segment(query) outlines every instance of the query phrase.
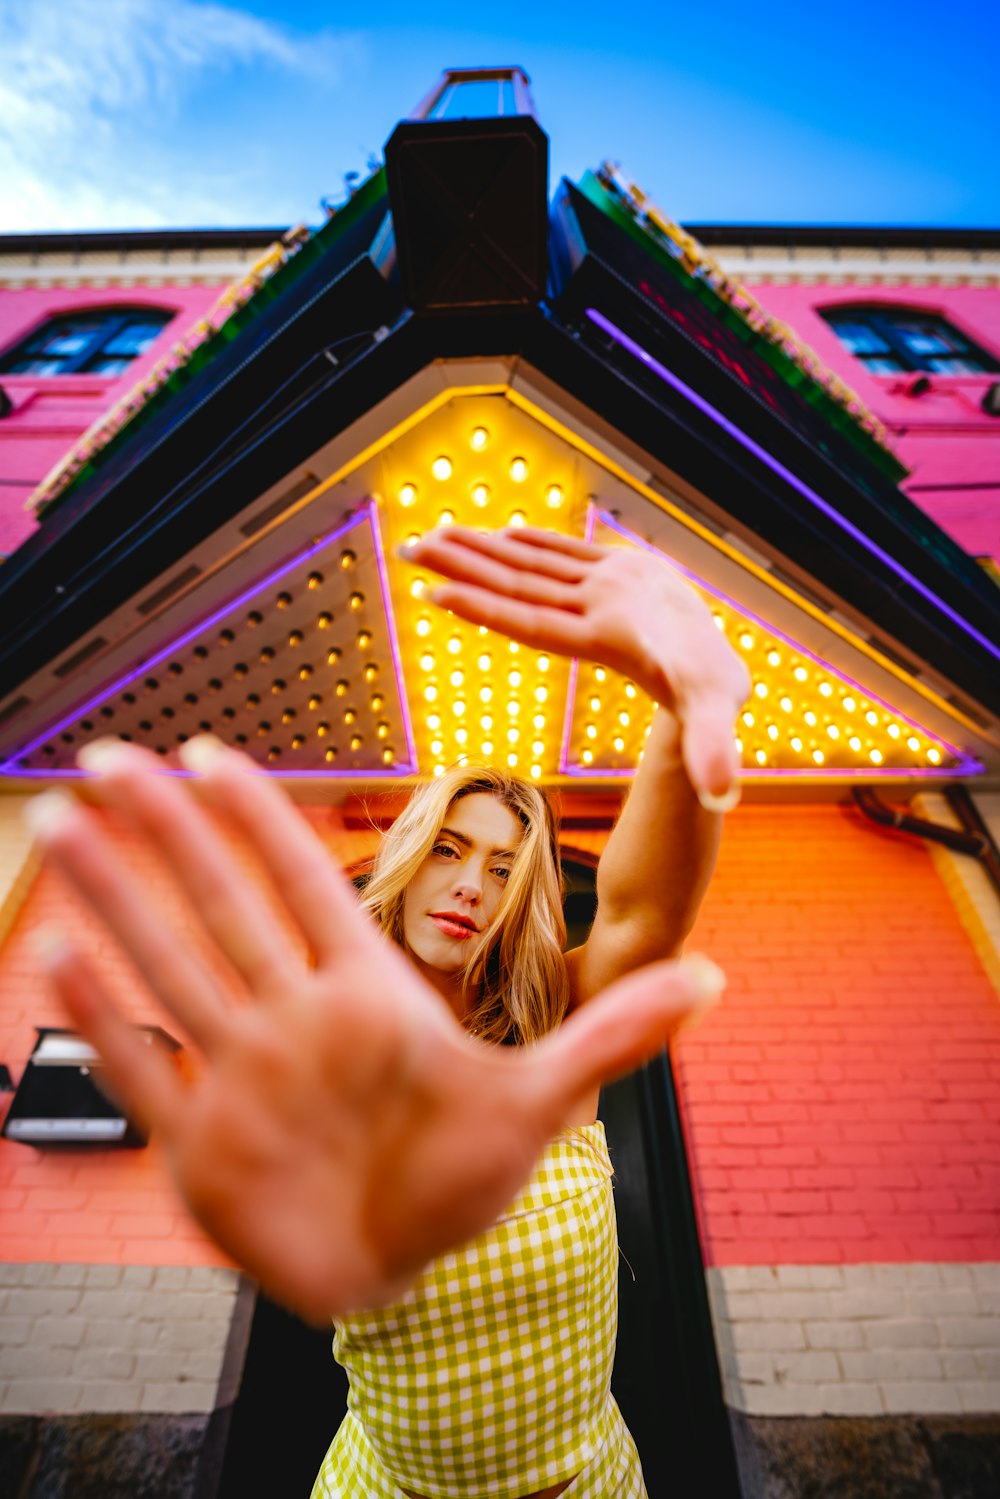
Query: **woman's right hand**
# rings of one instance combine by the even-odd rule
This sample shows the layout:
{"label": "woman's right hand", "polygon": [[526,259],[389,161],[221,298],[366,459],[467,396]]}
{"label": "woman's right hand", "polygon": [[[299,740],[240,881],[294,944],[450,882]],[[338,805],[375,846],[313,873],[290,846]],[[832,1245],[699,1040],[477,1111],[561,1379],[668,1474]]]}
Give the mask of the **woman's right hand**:
{"label": "woman's right hand", "polygon": [[[400,951],[376,929],[318,838],[273,782],[241,755],[198,739],[185,748],[211,802],[235,824],[266,869],[302,942],[296,941],[226,847],[211,817],[151,753],[119,742],[105,742],[81,756],[97,791],[168,864],[207,932],[213,951],[207,961],[165,929],[154,895],[133,878],[95,814],[58,792],[35,799],[33,822],[44,846],[203,1056],[192,1076],[183,1078],[164,1052],[145,1043],[117,1009],[92,963],[63,937],[49,932],[44,948],[47,968],[74,1025],[102,1056],[109,1081],[131,1115],[155,1131],[191,1211],[220,1246],[275,1298],[312,1320],[394,1298],[432,1258],[488,1227],[516,1195],[548,1140],[573,1118],[578,1099],[662,1049],[681,1022],[719,995],[722,974],[703,958],[657,965],[629,976],[539,1044],[523,1050],[493,1048],[470,1037]],[[237,999],[217,975],[229,965],[245,995]]]}

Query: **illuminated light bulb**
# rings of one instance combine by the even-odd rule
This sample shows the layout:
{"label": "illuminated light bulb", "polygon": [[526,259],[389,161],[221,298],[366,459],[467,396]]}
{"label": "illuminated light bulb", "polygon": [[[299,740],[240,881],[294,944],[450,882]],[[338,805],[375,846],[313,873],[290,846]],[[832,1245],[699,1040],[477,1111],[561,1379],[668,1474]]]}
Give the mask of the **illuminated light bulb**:
{"label": "illuminated light bulb", "polygon": [[894,739],[894,740],[899,738],[901,732],[899,726],[894,723],[888,724],[887,732],[890,738]]}
{"label": "illuminated light bulb", "polygon": [[281,747],[273,746],[268,750],[267,757],[268,761],[272,762],[280,758],[281,752]]}
{"label": "illuminated light bulb", "polygon": [[748,650],[752,648],[754,643],[754,638],[749,632],[742,632],[739,637],[739,643],[744,649]]}
{"label": "illuminated light bulb", "polygon": [[522,676],[519,670],[512,670],[508,675],[508,683],[512,688],[516,688],[520,686],[522,681]]}
{"label": "illuminated light bulb", "polygon": [[356,637],[356,645],[360,650],[365,650],[372,644],[372,635],[370,631],[366,630],[360,630]]}
{"label": "illuminated light bulb", "polygon": [[350,595],[349,602],[349,606],[353,612],[359,612],[363,607],[365,602],[364,595],[359,592],[354,592]]}
{"label": "illuminated light bulb", "polygon": [[436,686],[431,684],[424,688],[424,697],[426,701],[431,702],[436,701],[438,694],[438,690]]}
{"label": "illuminated light bulb", "polygon": [[532,720],[533,726],[536,730],[540,730],[544,728],[546,723],[545,715],[541,714],[535,714]]}
{"label": "illuminated light bulb", "polygon": [[283,724],[287,724],[294,720],[295,716],[295,710],[286,708],[282,714],[281,720]]}
{"label": "illuminated light bulb", "polygon": [[284,679],[278,678],[271,683],[271,693],[278,696],[286,690],[286,683]]}
{"label": "illuminated light bulb", "polygon": [[775,667],[779,665],[781,661],[780,653],[776,650],[771,650],[768,654],[767,659],[769,664],[773,667]]}
{"label": "illuminated light bulb", "polygon": [[801,739],[797,737],[793,737],[790,741],[791,747],[797,752],[801,752],[802,748],[802,743]]}
{"label": "illuminated light bulb", "polygon": [[507,702],[507,708],[508,716],[512,717],[518,717],[520,710],[520,703],[516,700],[512,699]]}
{"label": "illuminated light bulb", "polygon": [[373,694],[370,699],[370,706],[373,712],[377,712],[381,710],[384,700],[381,694]]}
{"label": "illuminated light bulb", "polygon": [[630,699],[634,699],[637,694],[637,690],[634,684],[630,682],[625,684],[625,695]]}
{"label": "illuminated light bulb", "polygon": [[350,739],[350,747],[352,751],[357,751],[362,747],[363,741],[363,736],[356,734]]}
{"label": "illuminated light bulb", "polygon": [[[263,619],[263,615],[258,611],[252,611],[247,615],[246,622],[247,627],[253,628],[262,623]],[[194,654],[199,655],[199,659],[203,659],[207,653],[203,648],[199,648]]]}
{"label": "illuminated light bulb", "polygon": [[745,711],[742,715],[742,720],[745,726],[749,727],[753,727],[755,723],[755,718],[753,713],[749,711]]}
{"label": "illuminated light bulb", "polygon": [[474,451],[482,451],[487,445],[489,437],[487,429],[483,427],[476,427],[472,432],[470,439],[470,445]]}
{"label": "illuminated light bulb", "polygon": [[435,739],[431,741],[430,747],[432,754],[437,755],[441,753],[444,745],[440,739]]}
{"label": "illuminated light bulb", "polygon": [[598,682],[605,682],[607,674],[606,671],[603,667],[596,667],[594,672],[595,678]]}
{"label": "illuminated light bulb", "polygon": [[[282,592],[277,595],[276,603],[278,608],[283,609],[289,607],[292,602],[292,595],[286,592]],[[220,638],[225,639],[228,632],[223,632]]]}
{"label": "illuminated light bulb", "polygon": [[533,779],[539,779],[542,773],[541,765],[533,763],[530,769],[530,774]]}
{"label": "illuminated light bulb", "polygon": [[431,632],[431,620],[425,616],[422,616],[416,621],[415,630],[418,636],[425,637]]}
{"label": "illuminated light bulb", "polygon": [[337,758],[338,752],[337,748],[334,745],[326,749],[324,757],[327,763],[332,763]]}
{"label": "illuminated light bulb", "polygon": [[829,724],[827,727],[827,733],[830,738],[836,740],[839,738],[840,732],[839,727],[835,724]]}
{"label": "illuminated light bulb", "polygon": [[410,547],[421,539],[420,533],[416,532],[410,532],[405,539],[405,545]]}
{"label": "illuminated light bulb", "polygon": [[509,767],[513,768],[517,766],[518,762],[518,757],[516,753],[510,752],[507,757],[507,763]]}
{"label": "illuminated light bulb", "polygon": [[357,716],[356,709],[350,708],[343,713],[343,722],[349,726],[355,723]]}
{"label": "illuminated light bulb", "polygon": [[560,486],[556,485],[551,485],[546,492],[546,502],[549,508],[557,508],[562,504],[563,498],[563,492]]}
{"label": "illuminated light bulb", "polygon": [[773,741],[777,739],[779,731],[773,723],[767,726],[767,736]]}
{"label": "illuminated light bulb", "polygon": [[463,745],[467,742],[468,734],[467,728],[460,727],[455,730],[455,739],[458,744]]}
{"label": "illuminated light bulb", "polygon": [[907,745],[910,750],[915,752],[919,750],[920,746],[920,740],[914,736],[912,736],[907,739]]}
{"label": "illuminated light bulb", "polygon": [[316,731],[317,737],[321,738],[325,737],[330,731],[330,725],[326,722],[321,722],[317,724]]}
{"label": "illuminated light bulb", "polygon": [[313,674],[313,668],[311,664],[305,663],[299,670],[298,675],[301,680],[308,680]]}
{"label": "illuminated light bulb", "polygon": [[862,747],[862,741],[856,736],[852,736],[848,742],[851,749],[855,752],[859,752]]}
{"label": "illuminated light bulb", "polygon": [[758,749],[755,753],[755,759],[759,765],[764,765],[767,760],[767,753],[762,749]]}
{"label": "illuminated light bulb", "polygon": [[457,654],[461,651],[462,645],[462,640],[460,635],[454,634],[449,639],[447,643],[447,648],[450,654]]}
{"label": "illuminated light bulb", "polygon": [[544,686],[540,686],[535,689],[534,694],[535,700],[540,703],[543,703],[547,700],[548,692]]}
{"label": "illuminated light bulb", "polygon": [[618,713],[618,721],[622,727],[628,727],[631,721],[630,716],[626,711],[623,710]]}
{"label": "illuminated light bulb", "polygon": [[823,765],[825,758],[823,751],[816,748],[812,753],[812,760],[818,765]]}
{"label": "illuminated light bulb", "polygon": [[340,566],[344,571],[351,570],[355,565],[357,560],[354,552],[350,549],[346,549],[340,553]]}
{"label": "illuminated light bulb", "polygon": [[493,689],[488,686],[484,686],[480,691],[479,695],[480,699],[483,703],[490,703],[493,697]]}
{"label": "illuminated light bulb", "polygon": [[456,699],[452,705],[453,714],[458,717],[463,716],[466,710],[466,705],[464,700]]}
{"label": "illuminated light bulb", "polygon": [[515,527],[522,527],[526,525],[526,517],[523,511],[515,510],[509,516],[508,525]]}
{"label": "illuminated light bulb", "polygon": [[327,664],[334,665],[341,657],[341,650],[337,647],[333,647],[328,651],[327,658]]}
{"label": "illuminated light bulb", "polygon": [[490,493],[488,486],[484,484],[476,484],[471,491],[471,498],[476,506],[483,508],[488,504]]}
{"label": "illuminated light bulb", "polygon": [[445,768],[443,764],[437,763],[433,768],[433,773],[435,777],[439,777],[444,774]]}
{"label": "illuminated light bulb", "polygon": [[738,753],[742,754],[744,747],[742,739],[737,737],[733,740]]}
{"label": "illuminated light bulb", "polygon": [[426,581],[423,577],[418,577],[411,582],[410,587],[411,596],[416,597],[420,597],[426,588]]}
{"label": "illuminated light bulb", "polygon": [[485,672],[491,668],[492,663],[492,659],[488,653],[483,653],[478,658],[477,664],[480,669]]}
{"label": "illuminated light bulb", "polygon": [[419,659],[420,668],[427,673],[433,670],[435,663],[435,658],[433,654],[429,652],[425,652]]}
{"label": "illuminated light bulb", "polygon": [[715,624],[720,630],[725,630],[725,621],[722,615],[716,612],[714,612],[712,617]]}
{"label": "illuminated light bulb", "polygon": [[543,742],[539,741],[534,741],[532,744],[532,752],[537,756],[541,756],[544,752],[545,747]]}
{"label": "illuminated light bulb", "polygon": [[317,625],[320,630],[326,629],[333,623],[333,617],[332,613],[326,611],[321,613],[317,618]]}
{"label": "illuminated light bulb", "polygon": [[291,742],[291,747],[296,750],[302,748],[305,742],[304,736],[300,734],[293,735]]}
{"label": "illuminated light bulb", "polygon": [[520,646],[518,642],[513,640],[509,642],[508,647],[510,654],[519,654]]}
{"label": "illuminated light bulb", "polygon": [[768,686],[763,682],[758,682],[754,688],[754,693],[760,698],[765,698],[768,694]]}
{"label": "illuminated light bulb", "polygon": [[616,737],[613,742],[613,746],[616,752],[620,754],[624,751],[625,745],[624,740],[620,737]]}
{"label": "illuminated light bulb", "polygon": [[449,680],[451,685],[457,688],[463,685],[464,681],[464,673],[459,669],[457,669],[450,674]]}
{"label": "illuminated light bulb", "polygon": [[878,721],[878,714],[873,710],[869,710],[865,715],[866,721],[873,726],[877,725]]}
{"label": "illuminated light bulb", "polygon": [[592,696],[589,700],[589,705],[592,712],[599,712],[602,705],[600,697],[596,696]]}
{"label": "illuminated light bulb", "polygon": [[492,754],[493,750],[493,743],[489,740],[484,740],[481,745],[482,753],[488,756]]}
{"label": "illuminated light bulb", "polygon": [[510,464],[509,475],[512,481],[516,483],[520,483],[524,482],[528,474],[528,466],[526,460],[521,457],[515,457]]}
{"label": "illuminated light bulb", "polygon": [[322,586],[324,581],[324,575],[315,571],[309,574],[307,581],[307,587],[311,590],[315,590]]}
{"label": "illuminated light bulb", "polygon": [[314,711],[322,704],[322,696],[315,694],[308,699],[308,708]]}
{"label": "illuminated light bulb", "polygon": [[394,762],[394,750],[390,747],[384,747],[382,753],[382,759],[384,764],[388,765]]}
{"label": "illuminated light bulb", "polygon": [[588,765],[592,763],[593,757],[593,752],[588,748],[584,748],[581,755],[582,762]]}
{"label": "illuminated light bulb", "polygon": [[805,721],[810,727],[814,727],[817,723],[817,716],[813,711],[807,710],[803,716]]}
{"label": "illuminated light bulb", "polygon": [[941,756],[940,752],[937,748],[932,746],[927,750],[927,757],[931,762],[935,764],[939,763]]}
{"label": "illuminated light bulb", "polygon": [[878,765],[882,763],[883,757],[881,751],[876,748],[874,748],[869,751],[869,759],[873,764]]}
{"label": "illuminated light bulb", "polygon": [[390,727],[388,723],[382,720],[376,727],[376,733],[378,738],[383,739],[387,737]]}
{"label": "illuminated light bulb", "polygon": [[585,733],[587,738],[594,739],[597,737],[597,727],[593,724],[587,724],[585,727]]}
{"label": "illuminated light bulb", "polygon": [[[259,658],[262,663],[266,663],[270,661],[274,658],[275,652],[273,647],[264,647],[260,653]],[[151,686],[155,688],[157,684],[154,679],[147,679],[146,686]]]}
{"label": "illuminated light bulb", "polygon": [[294,630],[289,633],[288,640],[289,646],[293,647],[299,645],[303,639],[303,633],[299,630]]}
{"label": "illuminated light bulb", "polygon": [[827,697],[832,696],[832,685],[828,682],[824,681],[819,684],[819,691],[822,696]]}
{"label": "illuminated light bulb", "polygon": [[451,526],[454,522],[454,513],[449,509],[445,508],[439,514],[437,524],[441,526]]}
{"label": "illuminated light bulb", "polygon": [[488,628],[484,625],[478,627],[478,633],[482,636],[486,636],[488,633]]}
{"label": "illuminated light bulb", "polygon": [[846,696],[843,700],[843,706],[846,712],[852,712],[855,710],[856,706],[855,700],[850,696]]}
{"label": "illuminated light bulb", "polygon": [[780,703],[781,708],[786,712],[790,712],[792,710],[793,704],[791,699],[786,696],[781,698]]}
{"label": "illuminated light bulb", "polygon": [[519,731],[516,727],[512,727],[507,730],[507,734],[506,736],[509,743],[514,744],[518,742],[520,735]]}
{"label": "illuminated light bulb", "polygon": [[452,464],[449,458],[443,455],[436,458],[431,465],[431,470],[433,477],[437,480],[442,482],[447,480],[451,477],[452,471]]}
{"label": "illuminated light bulb", "polygon": [[441,719],[438,713],[432,713],[427,716],[426,722],[429,729],[433,732],[439,731],[441,724]]}
{"label": "illuminated light bulb", "polygon": [[484,732],[489,732],[493,726],[493,719],[491,715],[487,714],[482,716],[480,720],[480,725]]}
{"label": "illuminated light bulb", "polygon": [[397,494],[401,504],[406,507],[411,506],[415,501],[417,497],[417,491],[415,486],[411,483],[404,483]]}
{"label": "illuminated light bulb", "polygon": [[795,678],[800,682],[806,681],[808,677],[808,672],[804,667],[800,666],[795,668],[794,673]]}

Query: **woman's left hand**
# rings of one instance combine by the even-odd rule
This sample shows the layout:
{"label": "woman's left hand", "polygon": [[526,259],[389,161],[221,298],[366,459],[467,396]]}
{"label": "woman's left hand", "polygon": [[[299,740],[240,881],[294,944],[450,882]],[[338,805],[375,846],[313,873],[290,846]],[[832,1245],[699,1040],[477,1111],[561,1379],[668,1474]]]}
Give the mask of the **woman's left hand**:
{"label": "woman's left hand", "polygon": [[727,643],[703,600],[666,560],[638,548],[605,548],[575,537],[523,526],[487,534],[455,525],[435,530],[400,551],[402,556],[451,580],[428,593],[434,603],[537,649],[596,662],[624,674],[678,717],[684,765],[696,792],[722,798],[732,789],[739,768],[732,725],[751,688],[747,668]]}

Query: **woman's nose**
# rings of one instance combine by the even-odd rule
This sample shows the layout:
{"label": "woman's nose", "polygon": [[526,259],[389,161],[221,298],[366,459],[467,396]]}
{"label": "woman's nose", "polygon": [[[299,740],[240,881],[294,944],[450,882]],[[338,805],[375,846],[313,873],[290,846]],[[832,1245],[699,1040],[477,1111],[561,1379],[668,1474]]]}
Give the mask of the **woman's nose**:
{"label": "woman's nose", "polygon": [[453,886],[453,895],[457,898],[465,900],[472,904],[478,903],[482,894],[481,882],[476,879],[475,875],[470,872],[466,871],[456,880]]}

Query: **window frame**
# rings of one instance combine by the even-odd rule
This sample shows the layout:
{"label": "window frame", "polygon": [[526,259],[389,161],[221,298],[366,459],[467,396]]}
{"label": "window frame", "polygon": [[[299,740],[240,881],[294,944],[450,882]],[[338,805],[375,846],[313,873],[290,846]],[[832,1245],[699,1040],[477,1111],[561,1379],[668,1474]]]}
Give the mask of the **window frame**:
{"label": "window frame", "polygon": [[[36,379],[60,378],[71,375],[110,380],[121,379],[127,372],[127,368],[143,357],[178,313],[176,309],[149,304],[114,305],[110,306],[79,307],[48,315],[14,344],[0,355],[0,374],[13,378]],[[113,373],[87,369],[85,365],[99,358],[107,348],[130,324],[140,320],[159,322],[160,326],[150,343],[139,353],[128,356],[126,369]],[[70,328],[75,321],[97,320],[97,325],[81,350],[66,356],[47,356],[43,351],[33,352],[31,346],[48,332],[55,333],[62,325]],[[60,369],[44,373],[11,368],[15,363],[35,358],[40,359],[59,359]],[[123,357],[109,354],[108,358]]]}
{"label": "window frame", "polygon": [[[889,378],[921,373],[941,379],[973,377],[1000,373],[1000,358],[972,338],[940,311],[917,304],[855,303],[837,303],[817,310],[844,350],[863,365],[872,378]],[[982,369],[958,372],[942,371],[933,362],[948,355],[915,355],[897,331],[897,324],[913,316],[940,325],[947,335],[963,347],[954,349],[952,357],[981,363]],[[837,323],[854,321],[868,328],[886,345],[887,353],[866,355],[851,349],[839,333]],[[873,370],[870,365],[875,361],[890,357],[900,365],[896,370]]]}

